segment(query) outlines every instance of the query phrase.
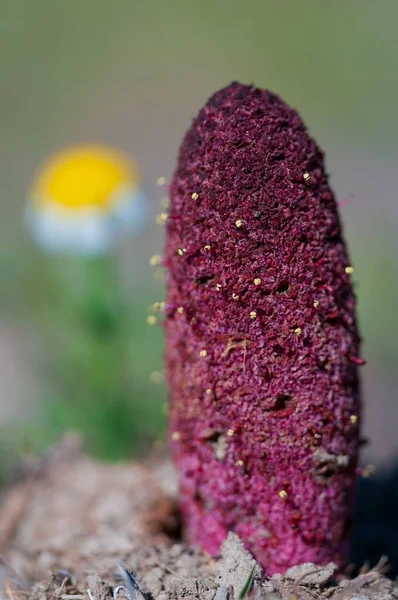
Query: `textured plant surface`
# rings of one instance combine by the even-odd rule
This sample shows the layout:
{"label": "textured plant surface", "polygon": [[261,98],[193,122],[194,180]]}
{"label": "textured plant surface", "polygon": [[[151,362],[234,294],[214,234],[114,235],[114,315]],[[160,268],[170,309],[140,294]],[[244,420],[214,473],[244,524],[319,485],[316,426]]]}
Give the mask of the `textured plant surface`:
{"label": "textured plant surface", "polygon": [[214,95],[194,121],[183,142],[171,189],[171,203],[168,221],[165,264],[168,269],[168,290],[166,308],[166,358],[170,397],[170,437],[173,456],[179,470],[182,508],[191,538],[214,555],[230,529],[238,534],[269,574],[305,561],[344,564],[356,484],[360,398],[357,374],[359,339],[355,322],[355,301],[350,281],[352,269],[345,248],[333,193],[329,188],[321,151],[309,136],[299,116],[278,97],[266,91],[234,83]]}

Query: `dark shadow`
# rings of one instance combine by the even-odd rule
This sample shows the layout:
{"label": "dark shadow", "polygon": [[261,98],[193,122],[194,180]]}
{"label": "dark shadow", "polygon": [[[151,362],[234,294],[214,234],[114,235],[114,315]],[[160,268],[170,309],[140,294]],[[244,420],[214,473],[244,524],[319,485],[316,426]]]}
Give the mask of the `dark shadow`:
{"label": "dark shadow", "polygon": [[395,467],[379,475],[375,474],[368,478],[361,478],[354,525],[351,555],[351,561],[357,568],[368,562],[372,566],[376,565],[383,555],[388,557],[389,571],[385,574],[391,578],[398,577],[398,464]]}

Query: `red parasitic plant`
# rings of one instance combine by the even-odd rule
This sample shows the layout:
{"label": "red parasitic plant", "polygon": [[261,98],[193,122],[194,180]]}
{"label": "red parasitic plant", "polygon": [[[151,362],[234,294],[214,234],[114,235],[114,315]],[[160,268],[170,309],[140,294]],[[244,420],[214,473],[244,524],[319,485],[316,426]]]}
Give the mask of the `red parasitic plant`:
{"label": "red parasitic plant", "polygon": [[234,82],[207,101],[184,138],[170,191],[171,201],[167,227],[165,265],[168,270],[166,312],[166,362],[170,396],[170,444],[180,481],[182,510],[191,539],[215,555],[229,530],[237,533],[269,575],[305,561],[344,565],[356,488],[360,400],[358,377],[359,339],[355,319],[355,299],[350,280],[352,270],[345,247],[333,192],[329,187],[322,154],[297,113],[272,93]]}

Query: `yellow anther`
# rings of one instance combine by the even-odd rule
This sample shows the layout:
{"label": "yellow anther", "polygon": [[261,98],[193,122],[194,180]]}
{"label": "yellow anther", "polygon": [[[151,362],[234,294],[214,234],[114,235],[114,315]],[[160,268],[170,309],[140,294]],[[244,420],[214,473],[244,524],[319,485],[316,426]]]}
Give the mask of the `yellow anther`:
{"label": "yellow anther", "polygon": [[316,309],[319,305],[321,303],[317,300],[316,299],[313,303],[313,305]]}
{"label": "yellow anther", "polygon": [[171,437],[173,441],[177,441],[180,440],[181,436],[181,433],[177,431],[176,431],[171,434]]}
{"label": "yellow anther", "polygon": [[294,333],[298,336],[300,336],[302,332],[302,329],[299,327],[297,327],[294,331]]}
{"label": "yellow anther", "polygon": [[303,175],[304,180],[307,181],[310,179],[310,174],[307,172],[306,171]]}
{"label": "yellow anther", "polygon": [[354,267],[350,265],[345,267],[345,273],[348,274],[353,274],[354,272]]}
{"label": "yellow anther", "polygon": [[162,257],[159,255],[154,255],[150,258],[149,262],[151,266],[155,266],[161,264],[162,260]]}
{"label": "yellow anther", "polygon": [[199,196],[200,195],[196,192],[192,193],[191,197],[193,200],[197,200]]}
{"label": "yellow anther", "polygon": [[210,245],[206,245],[205,244],[204,249],[208,251],[209,249],[210,251],[211,247]]}
{"label": "yellow anther", "polygon": [[163,269],[159,268],[154,271],[154,279],[157,281],[163,281],[165,278],[165,274]]}
{"label": "yellow anther", "polygon": [[147,318],[147,322],[149,325],[153,325],[156,324],[157,320],[155,316],[153,315],[149,315]]}
{"label": "yellow anther", "polygon": [[233,300],[238,300],[239,298],[239,296],[235,293],[233,293],[232,296]]}
{"label": "yellow anther", "polygon": [[166,177],[162,176],[161,176],[157,178],[156,182],[158,186],[163,186],[165,185],[167,181]]}
{"label": "yellow anther", "polygon": [[163,212],[158,215],[157,215],[156,219],[156,223],[160,225],[164,224],[166,221],[168,217],[167,213]]}
{"label": "yellow anther", "polygon": [[350,421],[352,424],[356,424],[358,420],[358,419],[357,415],[350,415]]}
{"label": "yellow anther", "polygon": [[243,221],[241,219],[237,219],[239,220],[236,220],[235,225],[237,228],[241,228],[243,225]]}
{"label": "yellow anther", "polygon": [[208,388],[206,391],[207,396],[208,395],[211,395],[212,393],[212,389]]}
{"label": "yellow anther", "polygon": [[159,371],[152,371],[150,375],[150,381],[153,383],[157,384],[161,383],[164,379],[164,375],[163,372]]}
{"label": "yellow anther", "polygon": [[370,465],[365,466],[362,472],[362,476],[365,478],[367,478],[374,474],[376,468],[374,465],[368,464]]}
{"label": "yellow anther", "polygon": [[287,497],[287,493],[286,490],[282,490],[280,491],[279,491],[278,495],[283,499]]}
{"label": "yellow anther", "polygon": [[257,316],[257,315],[256,311],[251,311],[250,313],[250,317],[251,319],[255,319]]}
{"label": "yellow anther", "polygon": [[207,351],[205,350],[201,350],[199,354],[200,354],[200,356],[204,358],[205,357],[207,356]]}
{"label": "yellow anther", "polygon": [[219,291],[221,290],[222,286],[220,283],[217,283],[216,286],[216,290]]}
{"label": "yellow anther", "polygon": [[184,310],[184,307],[181,306],[177,308],[177,313],[179,314],[183,314]]}
{"label": "yellow anther", "polygon": [[242,467],[244,464],[243,460],[239,459],[241,460],[237,460],[236,463],[237,466]]}
{"label": "yellow anther", "polygon": [[186,248],[179,248],[177,252],[181,257],[182,255],[187,252]]}
{"label": "yellow anther", "polygon": [[257,278],[254,279],[254,284],[257,286],[261,284],[261,279],[257,277]]}
{"label": "yellow anther", "polygon": [[232,429],[228,429],[227,432],[227,436],[232,437],[234,434],[234,430]]}

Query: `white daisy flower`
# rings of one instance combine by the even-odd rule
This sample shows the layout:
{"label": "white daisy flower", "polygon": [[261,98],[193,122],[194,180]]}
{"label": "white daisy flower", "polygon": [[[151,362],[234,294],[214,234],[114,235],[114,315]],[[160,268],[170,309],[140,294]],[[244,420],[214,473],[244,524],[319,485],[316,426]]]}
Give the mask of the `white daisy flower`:
{"label": "white daisy flower", "polygon": [[137,168],[126,156],[112,149],[102,146],[82,146],[69,149],[50,158],[38,171],[26,209],[26,219],[28,227],[37,243],[44,249],[51,252],[72,252],[78,254],[93,255],[106,253],[125,232],[136,234],[142,229],[147,217],[148,207],[140,185]]}

